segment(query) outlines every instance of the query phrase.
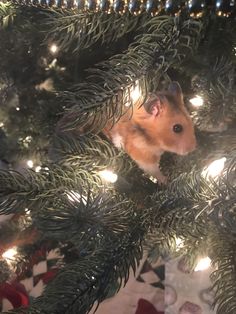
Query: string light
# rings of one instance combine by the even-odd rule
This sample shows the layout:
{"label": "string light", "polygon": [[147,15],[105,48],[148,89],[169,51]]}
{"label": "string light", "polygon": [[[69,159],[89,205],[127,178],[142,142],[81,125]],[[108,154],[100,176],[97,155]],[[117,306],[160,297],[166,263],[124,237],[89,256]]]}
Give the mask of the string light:
{"label": "string light", "polygon": [[28,208],[25,208],[25,211],[26,215],[30,215],[31,212],[30,211]]}
{"label": "string light", "polygon": [[194,270],[195,271],[201,271],[206,269],[210,267],[211,261],[212,260],[208,257],[206,257],[201,259],[200,259],[197,265]]}
{"label": "string light", "polygon": [[182,248],[184,245],[184,241],[180,238],[176,238],[176,251],[179,251],[181,247]]}
{"label": "string light", "polygon": [[41,166],[37,166],[36,168],[35,166],[35,172],[40,172],[41,168]]}
{"label": "string light", "polygon": [[33,168],[34,164],[32,160],[28,160],[27,162],[27,166],[30,168]]}
{"label": "string light", "polygon": [[72,190],[73,191],[66,192],[67,198],[72,202],[81,202],[85,205],[87,204],[87,200],[86,196],[82,195],[79,193]]}
{"label": "string light", "polygon": [[58,50],[58,46],[56,44],[52,44],[50,48],[51,53],[55,54]]}
{"label": "string light", "polygon": [[139,84],[136,82],[134,87],[132,87],[131,91],[130,95],[131,93],[131,98],[134,103],[140,98],[141,94],[141,92]]}
{"label": "string light", "polygon": [[195,107],[197,108],[202,106],[203,104],[203,98],[201,96],[197,95],[193,98],[191,99],[190,100],[191,104]]}
{"label": "string light", "polygon": [[104,171],[100,171],[99,174],[101,178],[108,182],[115,183],[117,181],[118,177],[118,175],[113,172],[109,170],[102,170]]}
{"label": "string light", "polygon": [[207,179],[211,178],[210,177],[214,179],[218,177],[222,172],[223,171],[226,159],[224,156],[223,158],[213,161],[209,166],[205,168],[202,172],[203,177],[205,177]]}
{"label": "string light", "polygon": [[73,191],[69,191],[71,192],[67,192],[66,194],[69,200],[73,202],[76,201],[80,201],[81,199],[81,194],[77,192]]}
{"label": "string light", "polygon": [[18,107],[16,107],[16,111],[20,111],[20,108]]}
{"label": "string light", "polygon": [[11,259],[12,261],[14,257],[17,253],[17,251],[16,247],[14,247],[6,251],[2,254],[2,257],[6,259],[8,263]]}
{"label": "string light", "polygon": [[56,68],[57,64],[57,58],[54,58],[50,64],[48,64],[47,68],[46,66],[46,71],[50,70],[51,69]]}

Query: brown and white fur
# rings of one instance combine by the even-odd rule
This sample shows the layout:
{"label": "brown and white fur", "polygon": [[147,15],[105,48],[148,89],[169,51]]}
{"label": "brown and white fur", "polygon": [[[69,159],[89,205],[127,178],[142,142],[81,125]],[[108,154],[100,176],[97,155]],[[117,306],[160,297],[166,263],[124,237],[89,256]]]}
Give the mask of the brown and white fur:
{"label": "brown and white fur", "polygon": [[156,94],[152,94],[142,106],[136,104],[133,109],[133,114],[129,111],[114,125],[111,128],[108,124],[104,129],[103,132],[113,143],[117,147],[125,150],[136,163],[142,169],[148,174],[158,179],[158,181],[164,183],[166,179],[161,172],[159,168],[159,164],[161,156],[165,151],[175,153],[181,155],[186,155],[195,149],[196,145],[196,141],[193,124],[184,104],[182,91],[180,85],[176,82],[172,82],[169,86],[168,90]]}

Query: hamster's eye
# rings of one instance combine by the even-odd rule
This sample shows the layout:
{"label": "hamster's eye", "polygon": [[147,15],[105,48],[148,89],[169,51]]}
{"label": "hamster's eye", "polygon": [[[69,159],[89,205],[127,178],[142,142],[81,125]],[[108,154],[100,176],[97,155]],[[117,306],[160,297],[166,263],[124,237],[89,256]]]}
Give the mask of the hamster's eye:
{"label": "hamster's eye", "polygon": [[181,133],[183,130],[183,126],[180,124],[175,124],[173,127],[173,131],[176,133]]}

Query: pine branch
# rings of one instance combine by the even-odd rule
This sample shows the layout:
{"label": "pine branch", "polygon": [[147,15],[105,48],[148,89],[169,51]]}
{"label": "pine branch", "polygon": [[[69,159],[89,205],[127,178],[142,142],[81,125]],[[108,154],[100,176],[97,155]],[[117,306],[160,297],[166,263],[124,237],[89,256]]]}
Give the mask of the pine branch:
{"label": "pine branch", "polygon": [[[117,286],[117,290],[127,282],[131,266],[134,272],[137,265],[142,256],[141,242],[149,227],[146,223],[145,214],[136,210],[134,211],[127,201],[117,203],[117,199],[110,199],[106,201],[103,194],[104,205],[100,202],[95,204],[95,212],[91,211],[87,214],[85,206],[82,214],[85,215],[92,225],[87,231],[90,235],[91,241],[96,237],[100,239],[95,249],[90,252],[86,250],[86,246],[79,250],[80,256],[76,261],[65,266],[58,274],[53,281],[48,284],[42,296],[36,299],[26,313],[57,313],[61,312],[70,314],[78,312],[82,314],[88,313],[91,308],[96,301],[99,303],[107,296],[111,287]],[[66,219],[66,216],[62,212],[58,211],[59,217],[52,215],[49,227],[53,232],[58,231],[65,235],[64,228],[68,231],[66,224],[75,224],[75,221]],[[71,203],[73,210],[67,213],[72,217],[78,216],[78,200],[74,199]],[[91,237],[92,230],[94,227],[94,236]],[[96,231],[96,224],[101,225]],[[107,229],[105,234],[101,229]],[[59,223],[61,218],[63,218],[63,222]],[[10,313],[18,313],[15,310]],[[100,221],[95,221],[100,217]],[[84,230],[80,228],[78,232]],[[74,228],[74,234],[77,233]]]}
{"label": "pine branch", "polygon": [[115,41],[134,30],[142,23],[149,18],[147,14],[133,15],[127,12],[121,15],[115,12],[108,14],[104,12],[94,12],[88,11],[82,12],[79,10],[60,10],[50,9],[45,13],[47,17],[44,22],[47,32],[46,37],[46,41],[56,42],[59,48],[65,52],[70,51],[77,53],[84,49],[88,48],[98,42],[107,44]]}
{"label": "pine branch", "polygon": [[73,135],[60,134],[55,136],[53,140],[51,152],[52,158],[57,161],[58,164],[65,165],[69,165],[74,167],[74,169],[78,168],[82,168],[88,171],[93,172],[97,172],[106,169],[112,169],[112,171],[121,175],[126,174],[133,169],[134,163],[123,151],[119,150],[119,151],[110,143],[101,137],[97,135],[92,134],[82,135],[78,135],[74,138]]}
{"label": "pine branch", "polygon": [[144,76],[154,68],[158,71],[162,72],[176,62],[179,62],[195,48],[201,36],[201,22],[189,20],[183,21],[169,17],[162,16],[160,17],[154,17],[143,27],[147,29],[146,33],[137,37],[135,43],[131,44],[126,54],[116,56],[111,58],[107,61],[98,64],[96,68],[89,70],[90,74],[85,82],[81,83],[62,95],[71,109],[69,109],[61,129],[67,130],[72,130],[79,126],[81,128],[89,128],[89,132],[101,130],[109,118],[116,122],[132,104],[131,92],[137,82],[144,99],[147,92],[147,88]]}
{"label": "pine branch", "polygon": [[[205,130],[219,130],[219,131],[227,129],[227,126],[233,122],[236,118],[236,111],[235,74],[236,69],[235,65],[231,60],[221,57],[220,59],[216,60],[214,65],[208,73],[205,72],[195,78],[194,83],[194,89],[197,94],[202,96],[204,100],[204,105],[199,108],[195,113],[194,119],[199,128]],[[201,82],[203,75],[205,83]]]}
{"label": "pine branch", "polygon": [[15,17],[17,13],[16,7],[12,4],[8,2],[4,3],[5,2],[0,2],[0,30],[3,29],[7,28],[11,25],[13,24]]}
{"label": "pine branch", "polygon": [[90,174],[83,170],[79,170],[75,173],[73,169],[60,167],[50,167],[50,169],[37,173],[33,171],[26,171],[26,176],[14,171],[0,171],[0,214],[6,214],[24,212],[26,208],[33,210],[39,209],[49,205],[58,196],[72,190],[74,191],[79,188],[82,192],[88,188],[88,183],[96,190],[101,184],[101,180],[99,176],[95,174]]}
{"label": "pine branch", "polygon": [[[151,230],[152,233],[149,238],[149,247],[155,246],[155,244],[161,242],[157,239],[166,239],[166,243],[164,243],[163,247],[174,247],[173,243],[173,239],[177,237],[188,239],[192,242],[207,237],[208,228],[205,226],[214,224],[219,230],[219,232],[228,232],[233,238],[236,231],[236,225],[234,204],[236,203],[235,192],[235,179],[236,159],[235,150],[226,156],[226,162],[224,170],[219,180],[205,179],[200,171],[192,171],[187,174],[183,174],[171,182],[167,188],[154,194],[150,198],[150,205],[153,209]],[[185,252],[188,251],[185,247]]]}
{"label": "pine branch", "polygon": [[[33,31],[31,30],[38,31],[35,24],[38,24],[43,16],[42,14],[45,10],[45,8],[32,6],[22,5],[16,2],[12,1],[0,1],[0,30],[9,30],[12,25],[15,30]],[[42,25],[44,24],[39,23]]]}
{"label": "pine branch", "polygon": [[218,268],[212,273],[211,278],[214,284],[212,289],[215,293],[214,305],[217,306],[217,314],[225,313],[230,314],[235,313],[236,309],[236,289],[235,282],[236,278],[235,265],[236,258],[235,251],[236,239],[229,236],[225,233],[218,233],[216,229],[212,236],[211,241],[210,254],[213,264]]}
{"label": "pine branch", "polygon": [[[99,303],[107,297],[110,288],[120,281],[120,286],[122,283],[120,278],[125,277],[125,283],[128,279],[128,274],[129,266],[131,265],[136,269],[136,264],[141,258],[142,252],[138,244],[136,246],[130,237],[126,244],[123,242],[119,244],[114,242],[110,243],[110,246],[103,249],[98,249],[97,251],[90,255],[80,259],[77,262],[70,264],[62,270],[52,282],[48,284],[43,295],[37,299],[35,301],[32,306],[33,312],[30,308],[28,313],[34,313],[34,309],[40,308],[40,313],[55,313],[62,312],[68,314],[78,313],[83,314],[88,313],[96,301]],[[112,249],[112,245],[117,247]]]}
{"label": "pine branch", "polygon": [[51,238],[58,239],[62,241],[71,241],[76,245],[82,247],[84,251],[95,250],[98,244],[99,244],[109,237],[111,232],[117,235],[128,232],[135,216],[135,204],[127,198],[117,196],[114,192],[111,192],[107,189],[105,194],[102,190],[96,193],[96,196],[93,196],[92,191],[89,190],[80,195],[78,188],[76,192],[69,191],[63,196],[59,197],[55,207],[52,206],[33,213],[33,219],[36,226],[46,237]]}
{"label": "pine branch", "polygon": [[1,258],[0,259],[0,284],[1,284],[8,281],[10,278],[12,274],[12,272],[9,267],[9,266],[6,261],[5,259]]}
{"label": "pine branch", "polygon": [[[210,217],[210,219],[214,219],[213,213],[218,215],[218,220],[222,214],[230,212],[228,208],[232,207],[235,201],[235,161],[236,163],[235,154],[235,150],[227,155],[226,156],[226,161],[224,171],[219,180],[216,181],[209,178],[207,181],[199,171],[194,171],[187,174],[183,174],[174,180],[164,191],[152,196],[152,202],[157,205],[160,211],[164,214],[171,214],[172,209],[176,209],[180,206],[180,212],[185,210],[184,219],[188,219],[188,215],[195,215],[189,220],[206,219],[206,217]],[[175,211],[175,216],[173,218],[178,220],[178,212]],[[167,219],[168,224],[171,220]],[[217,224],[220,226],[220,220]],[[194,208],[194,212],[193,214],[192,208]]]}

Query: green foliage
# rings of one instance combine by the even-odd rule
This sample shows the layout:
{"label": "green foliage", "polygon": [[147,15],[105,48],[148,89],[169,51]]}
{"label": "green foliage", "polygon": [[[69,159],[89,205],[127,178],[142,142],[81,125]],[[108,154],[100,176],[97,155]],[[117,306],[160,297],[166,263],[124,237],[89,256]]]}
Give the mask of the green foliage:
{"label": "green foliage", "polygon": [[191,87],[195,95],[202,96],[205,105],[201,107],[194,113],[194,121],[199,129],[210,132],[221,132],[233,124],[236,118],[235,103],[235,66],[236,58],[235,54],[236,38],[235,36],[236,32],[235,24],[233,20],[215,16],[210,16],[203,39],[196,53],[181,66],[180,71],[188,75],[191,82]]}
{"label": "green foliage", "polygon": [[91,134],[83,135],[63,134],[59,134],[54,137],[52,145],[52,153],[51,151],[52,158],[55,158],[59,164],[64,165],[70,165],[75,169],[80,168],[91,171],[96,172],[107,169],[113,169],[113,172],[121,174],[125,174],[131,170],[134,166],[134,162],[132,162],[128,156],[122,151],[117,150],[113,145],[103,138],[97,135]]}
{"label": "green foliage", "polygon": [[46,40],[56,42],[60,49],[66,52],[78,53],[82,50],[92,46],[98,41],[102,44],[116,41],[128,33],[136,29],[140,23],[148,19],[148,15],[145,14],[141,15],[133,15],[128,12],[121,14],[113,12],[109,14],[102,12],[82,12],[79,10],[55,10],[51,9],[46,12],[47,17],[44,24],[47,29]]}
{"label": "green foliage", "polygon": [[[194,171],[187,174],[183,174],[173,180],[171,184],[164,190],[153,195],[151,200],[154,205],[155,203],[154,209],[157,216],[161,215],[162,219],[158,224],[153,226],[159,231],[166,233],[173,231],[178,235],[187,237],[195,234],[195,236],[204,236],[204,224],[210,221],[212,224],[212,220],[220,229],[220,225],[225,230],[232,232],[230,221],[233,217],[235,198],[235,151],[234,151],[227,155],[226,156],[226,164],[221,178],[216,181],[210,178],[207,180],[198,172]],[[232,213],[231,219],[224,219],[231,213]],[[191,225],[191,221],[195,221],[194,225]],[[223,225],[221,219],[225,221]],[[182,228],[183,224],[186,228]],[[157,223],[154,218],[154,223]],[[186,213],[183,215],[183,211]]]}
{"label": "green foliage", "polygon": [[97,132],[103,128],[105,124],[110,119],[114,122],[118,120],[127,108],[132,106],[132,99],[130,95],[133,88],[138,83],[144,99],[147,92],[147,88],[144,76],[154,68],[160,72],[165,72],[169,66],[180,61],[188,54],[194,50],[201,37],[201,23],[191,20],[186,20],[176,19],[165,16],[158,16],[152,18],[144,27],[145,33],[137,37],[134,43],[130,45],[129,49],[125,54],[116,56],[111,58],[107,61],[99,63],[95,68],[89,70],[89,75],[85,82],[78,84],[72,88],[68,92],[64,92],[64,98],[70,108],[67,113],[68,119],[64,122],[63,129],[68,131],[78,127],[87,129],[91,132]]}
{"label": "green foliage", "polygon": [[10,276],[11,276],[11,272],[7,263],[5,260],[6,259],[1,258],[0,261],[0,284],[4,283],[9,280]]}
{"label": "green foliage", "polygon": [[[42,208],[51,204],[51,198],[54,199],[69,190],[74,190],[79,187],[82,191],[88,187],[86,182],[89,181],[95,188],[101,185],[101,180],[98,175],[92,174],[88,175],[83,169],[74,172],[72,168],[68,167],[53,167],[43,169],[39,174],[31,170],[25,171],[25,175],[15,171],[0,171],[0,186],[1,214],[6,214],[24,212],[26,208],[32,210]],[[84,181],[85,177],[88,181]]]}
{"label": "green foliage", "polygon": [[[96,300],[99,303],[107,296],[111,287],[124,276],[124,283],[127,282],[129,274],[127,260],[132,263],[135,270],[136,264],[140,259],[142,255],[142,252],[139,245],[135,245],[130,237],[125,244],[125,239],[123,239],[122,244],[116,243],[116,247],[110,250],[111,245],[101,250],[98,248],[93,254],[81,258],[72,264],[67,265],[57,276],[54,281],[47,286],[43,295],[37,299],[36,299],[28,313],[37,313],[37,310],[40,306],[40,313],[57,313],[63,311],[63,313],[79,313],[84,314],[89,312]],[[134,233],[130,234],[133,238]]]}
{"label": "green foliage", "polygon": [[227,59],[223,57],[216,61],[208,75],[205,71],[205,74],[204,82],[201,82],[202,74],[194,79],[193,83],[196,94],[201,95],[204,100],[204,106],[200,107],[196,114],[194,118],[196,123],[200,129],[206,130],[219,131],[227,129],[228,125],[232,124],[236,118],[236,112],[235,107],[236,101],[235,84],[235,65],[231,59]]}
{"label": "green foliage", "polygon": [[0,30],[6,28],[8,28],[14,21],[14,19],[16,15],[16,10],[15,6],[8,2],[4,3],[5,2],[1,2],[0,5]]}
{"label": "green foliage", "polygon": [[236,281],[235,260],[235,249],[236,239],[227,233],[223,233],[217,234],[217,230],[213,235],[214,237],[211,242],[212,245],[210,249],[212,261],[217,269],[212,273],[211,278],[214,284],[213,287],[213,291],[215,291],[215,304],[217,307],[217,313],[227,313],[231,314],[235,313],[236,307],[236,301],[235,303],[236,294],[235,279]]}
{"label": "green foliage", "polygon": [[[127,281],[131,266],[134,271],[142,255],[143,247],[148,249],[152,258],[157,254],[167,254],[178,249],[177,254],[184,254],[192,268],[199,255],[209,255],[218,268],[212,276],[216,293],[219,314],[235,312],[235,217],[235,125],[235,58],[234,54],[235,36],[233,23],[217,18],[211,23],[212,19],[207,16],[200,20],[194,20],[182,15],[176,17],[123,14],[111,14],[39,8],[33,6],[23,7],[1,4],[0,11],[1,42],[0,47],[2,61],[0,86],[1,118],[4,123],[2,146],[16,142],[16,150],[25,151],[34,156],[31,151],[49,153],[42,163],[42,170],[38,173],[31,171],[0,171],[0,214],[19,213],[24,215],[26,207],[31,213],[31,220],[22,222],[22,228],[16,225],[16,230],[24,230],[26,226],[36,227],[41,237],[37,244],[40,248],[41,242],[53,239],[61,251],[75,252],[69,263],[64,260],[58,275],[46,288],[43,295],[27,309],[14,310],[10,313],[88,313],[94,303],[100,302],[109,295],[110,288],[118,284],[118,288]],[[171,179],[166,187],[160,187],[143,174],[125,153],[118,151],[100,135],[97,135],[107,122],[115,123],[133,104],[131,95],[134,87],[138,85],[142,94],[140,102],[144,101],[148,92],[153,91],[169,78],[179,78],[190,99],[192,94],[202,92],[206,105],[193,112],[200,130],[196,131],[200,148],[189,156],[164,156],[162,166]],[[204,179],[201,174],[203,167],[212,161],[224,157],[228,158],[221,179],[214,180]],[[119,175],[116,184],[104,183],[97,172],[110,168]],[[114,55],[119,49],[101,53],[123,38],[131,43],[125,53]],[[40,84],[48,78],[55,79],[54,90],[49,92],[38,89]],[[48,54],[48,47],[54,40],[60,49],[56,57]],[[36,248],[31,246],[20,255],[24,264]],[[101,48],[93,52],[101,61],[91,68],[96,61],[90,60],[91,52],[96,45]],[[57,125],[57,134],[51,139],[55,125],[64,110],[66,114]],[[224,126],[207,133],[209,124],[219,127],[222,121]],[[183,247],[177,248],[176,238],[183,239]],[[87,56],[89,62],[83,63],[82,53]],[[33,137],[31,143],[27,142],[27,136]],[[46,122],[48,128],[43,128],[41,122]],[[62,134],[60,130],[66,130],[68,135]],[[221,57],[225,48],[225,57]]]}
{"label": "green foliage", "polygon": [[[83,250],[87,251],[91,250],[90,246],[92,246],[95,251],[97,245],[101,242],[104,242],[111,232],[117,235],[128,232],[131,224],[135,216],[135,204],[128,199],[122,198],[108,191],[105,193],[101,190],[94,197],[91,190],[85,191],[89,194],[79,194],[80,190],[78,189],[75,191],[66,191],[65,195],[58,198],[57,202],[49,207],[40,210],[33,214],[33,218],[36,222],[37,227],[45,234],[52,238],[56,238],[65,241],[71,241],[77,245],[83,243]],[[86,243],[90,241],[90,245]]]}

